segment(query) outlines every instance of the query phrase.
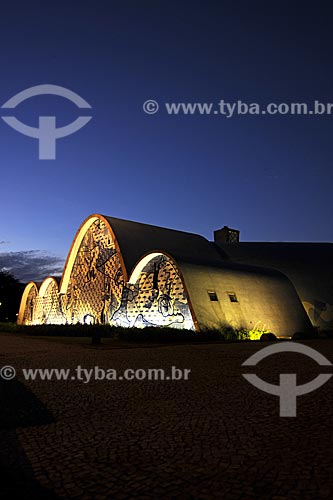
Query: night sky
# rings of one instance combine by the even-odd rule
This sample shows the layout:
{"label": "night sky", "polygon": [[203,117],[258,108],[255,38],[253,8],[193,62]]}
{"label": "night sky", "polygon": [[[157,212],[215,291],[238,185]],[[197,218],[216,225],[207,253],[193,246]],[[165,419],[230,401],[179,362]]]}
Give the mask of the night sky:
{"label": "night sky", "polygon": [[[0,49],[1,57],[0,106],[20,91],[39,84],[54,84],[73,90],[91,104],[92,120],[77,133],[57,141],[57,160],[38,160],[38,141],[18,133],[0,120],[1,189],[0,267],[6,267],[23,280],[40,277],[60,270],[78,226],[92,212],[198,233],[210,239],[214,230],[226,225],[241,229],[241,241],[333,241],[332,208],[333,116],[275,116],[167,115],[164,102],[256,102],[263,105],[273,102],[333,102],[333,16],[328,2],[184,1],[96,1],[92,2],[12,2],[2,7],[0,18]],[[78,109],[71,102],[57,96],[38,96],[21,104],[11,113],[26,124],[37,126],[39,116],[55,115],[59,126],[65,125],[88,111]],[[141,106],[149,98],[160,103],[160,111],[152,115],[145,114]],[[9,115],[0,109],[0,116]]]}

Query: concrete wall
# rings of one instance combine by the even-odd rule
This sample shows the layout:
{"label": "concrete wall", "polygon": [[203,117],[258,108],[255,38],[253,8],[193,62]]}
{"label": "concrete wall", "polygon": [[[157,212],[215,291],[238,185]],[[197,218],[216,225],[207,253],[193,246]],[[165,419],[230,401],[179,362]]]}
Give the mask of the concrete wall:
{"label": "concrete wall", "polygon": [[280,271],[288,277],[293,284],[313,325],[323,330],[333,330],[333,244],[329,243],[252,243],[243,242],[235,244],[218,244],[227,258],[239,263],[269,267]]}
{"label": "concrete wall", "polygon": [[[195,316],[199,327],[218,327],[225,324],[238,328],[244,327],[250,330],[263,330],[272,332],[279,336],[292,336],[296,331],[310,332],[312,327],[307,315],[293,286],[288,279],[279,273],[266,273],[259,270],[245,270],[229,268],[206,267],[183,263],[180,266]],[[218,301],[211,301],[208,292],[216,292]],[[232,292],[236,295],[238,302],[231,302],[229,296]]]}

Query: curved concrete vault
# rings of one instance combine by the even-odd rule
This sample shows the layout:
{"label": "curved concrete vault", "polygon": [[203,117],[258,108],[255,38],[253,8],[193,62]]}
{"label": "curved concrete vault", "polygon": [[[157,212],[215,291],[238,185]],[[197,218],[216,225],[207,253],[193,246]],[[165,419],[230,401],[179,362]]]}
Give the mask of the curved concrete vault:
{"label": "curved concrete vault", "polygon": [[28,284],[22,299],[18,321],[22,324],[38,324],[107,323],[124,327],[167,326],[193,328],[194,324],[188,303],[188,296],[178,266],[173,258],[161,252],[148,254],[139,260],[132,273],[126,266],[116,235],[109,220],[101,215],[92,215],[85,220],[77,232],[68,255],[59,288],[56,279],[48,277],[40,286],[32,282]]}
{"label": "curved concrete vault", "polygon": [[199,235],[133,222],[97,214],[93,214],[84,221],[77,232],[69,252],[60,283],[55,278],[49,277],[41,284],[30,282],[24,290],[18,320],[22,324],[46,324],[105,323],[126,327],[163,326],[194,329],[227,325],[239,328],[270,330],[279,335],[288,335],[300,330],[305,331],[312,327],[292,283],[282,274],[276,271],[233,263],[224,256],[215,245]]}

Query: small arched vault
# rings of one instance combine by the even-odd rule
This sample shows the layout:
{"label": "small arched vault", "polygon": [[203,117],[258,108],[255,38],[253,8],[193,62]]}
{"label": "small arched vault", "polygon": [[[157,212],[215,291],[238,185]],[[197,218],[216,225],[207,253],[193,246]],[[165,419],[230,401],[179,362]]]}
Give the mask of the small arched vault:
{"label": "small arched vault", "polygon": [[34,282],[30,281],[26,286],[23,293],[17,320],[18,324],[23,324],[30,325],[34,324],[34,313],[36,306],[38,294],[38,285]]}
{"label": "small arched vault", "polygon": [[179,266],[173,258],[165,253],[156,251],[146,255],[137,263],[132,272],[127,286],[129,297],[127,308],[127,317],[130,322],[128,326],[143,326],[147,325],[162,326],[171,326],[175,328],[181,328],[194,329],[196,322],[191,305],[186,287]]}
{"label": "small arched vault", "polygon": [[59,292],[57,279],[53,277],[48,277],[41,283],[29,282],[25,289],[22,298],[18,318],[18,323],[21,324],[33,325],[44,324],[57,324],[62,323],[59,313]]}
{"label": "small arched vault", "polygon": [[126,327],[163,326],[194,329],[227,326],[252,330],[272,331],[278,335],[288,335],[311,328],[309,320],[291,282],[282,274],[276,271],[233,263],[224,256],[215,244],[198,235],[124,220],[93,213],[82,223],[74,239],[69,252],[59,287],[57,281],[49,276],[40,287],[32,282],[27,285],[23,295],[18,322],[24,324],[56,323],[60,324],[83,323],[107,323]]}

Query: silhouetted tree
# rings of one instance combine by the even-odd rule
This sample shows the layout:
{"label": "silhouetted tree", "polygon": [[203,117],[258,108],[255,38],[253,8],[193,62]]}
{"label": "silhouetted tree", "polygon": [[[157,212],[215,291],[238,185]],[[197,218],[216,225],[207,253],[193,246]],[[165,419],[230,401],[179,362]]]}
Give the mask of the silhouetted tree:
{"label": "silhouetted tree", "polygon": [[17,318],[16,314],[18,313],[22,294],[24,287],[13,275],[5,271],[0,271],[0,322],[16,322]]}

